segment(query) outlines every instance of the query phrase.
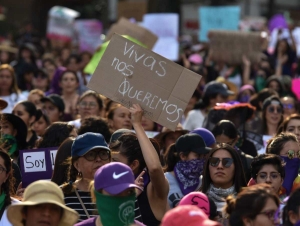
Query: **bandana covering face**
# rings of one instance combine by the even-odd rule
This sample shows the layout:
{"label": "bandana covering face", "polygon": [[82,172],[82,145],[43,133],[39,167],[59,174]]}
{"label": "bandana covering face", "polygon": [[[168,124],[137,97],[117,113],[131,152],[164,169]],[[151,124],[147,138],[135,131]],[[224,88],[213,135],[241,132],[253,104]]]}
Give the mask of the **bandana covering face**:
{"label": "bandana covering face", "polygon": [[101,220],[103,226],[128,226],[134,223],[135,213],[134,211],[135,207],[135,198],[136,200],[135,194],[133,194],[129,196],[123,197],[119,197],[104,195],[96,191],[95,192],[96,200],[96,204]]}
{"label": "bandana covering face", "polygon": [[9,155],[11,156],[16,152],[17,148],[17,141],[15,137],[11,135],[4,134],[1,138],[0,143],[1,145],[2,143],[7,150]]}
{"label": "bandana covering face", "polygon": [[291,159],[290,158],[285,156],[281,156],[281,157],[284,161],[286,163],[285,168],[285,178],[282,185],[286,190],[287,195],[289,195],[291,191],[293,184],[294,181],[298,174],[298,172],[300,164],[300,160],[299,158],[295,158]]}
{"label": "bandana covering face", "polygon": [[180,161],[175,165],[174,169],[174,173],[177,180],[179,184],[179,186],[183,194],[184,195],[185,195],[196,190],[199,185],[200,181],[200,177],[202,174],[205,161],[205,159],[194,159],[196,160],[184,161]]}
{"label": "bandana covering face", "polygon": [[4,205],[5,197],[6,199],[6,195],[3,191],[2,194],[0,196],[0,209],[2,209]]}

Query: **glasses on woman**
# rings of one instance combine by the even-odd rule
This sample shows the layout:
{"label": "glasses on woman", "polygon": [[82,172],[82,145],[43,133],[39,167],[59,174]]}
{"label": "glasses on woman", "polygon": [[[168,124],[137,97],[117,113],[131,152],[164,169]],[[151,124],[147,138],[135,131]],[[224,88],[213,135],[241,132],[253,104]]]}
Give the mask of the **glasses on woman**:
{"label": "glasses on woman", "polygon": [[278,219],[280,215],[280,214],[279,210],[267,210],[269,211],[264,211],[258,214],[262,214],[268,217],[269,220],[274,221],[278,220]]}
{"label": "glasses on woman", "polygon": [[294,107],[294,104],[283,104],[283,108],[286,109],[294,109],[295,105]]}
{"label": "glasses on woman", "polygon": [[95,161],[98,156],[99,156],[101,160],[108,160],[110,156],[109,151],[105,150],[94,150],[90,151],[83,156],[87,161]]}
{"label": "glasses on woman", "polygon": [[274,181],[280,178],[281,176],[281,174],[277,172],[272,172],[268,175],[267,173],[263,172],[259,173],[258,172],[257,177],[260,179],[266,181],[268,177],[269,179],[270,177],[270,180]]}
{"label": "glasses on woman", "polygon": [[272,106],[268,108],[268,112],[270,113],[274,113],[277,112],[279,114],[283,113],[283,111],[281,107],[276,107]]}
{"label": "glasses on woman", "polygon": [[222,159],[215,157],[210,157],[209,160],[209,164],[213,167],[217,167],[221,161],[222,163],[222,164],[225,168],[229,168],[233,163],[233,159],[231,158],[222,158]]}
{"label": "glasses on woman", "polygon": [[88,107],[92,109],[97,107],[97,104],[93,102],[83,102],[85,101],[79,103],[79,107],[84,108]]}

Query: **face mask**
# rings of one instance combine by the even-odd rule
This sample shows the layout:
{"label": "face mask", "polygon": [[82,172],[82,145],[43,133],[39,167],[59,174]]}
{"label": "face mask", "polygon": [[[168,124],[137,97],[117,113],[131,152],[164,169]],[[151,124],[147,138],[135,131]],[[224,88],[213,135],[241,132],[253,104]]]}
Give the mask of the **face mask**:
{"label": "face mask", "polygon": [[240,100],[241,103],[248,103],[250,99],[250,95],[245,95],[241,97]]}
{"label": "face mask", "polygon": [[291,191],[293,184],[294,181],[298,174],[298,172],[300,164],[300,160],[299,158],[295,158],[291,159],[290,158],[285,156],[281,156],[285,163],[285,178],[282,186],[286,189],[287,195],[289,195]]}
{"label": "face mask", "polygon": [[184,161],[180,161],[175,165],[174,169],[174,173],[177,180],[180,188],[183,194],[185,195],[196,190],[199,185],[200,181],[200,177],[202,174],[204,166],[205,160],[206,159],[194,159],[196,160]]}
{"label": "face mask", "polygon": [[255,80],[255,85],[257,92],[258,92],[265,88],[266,82],[265,78],[261,77],[262,76],[257,76]]}
{"label": "face mask", "polygon": [[0,143],[1,144],[3,144],[5,148],[8,152],[9,155],[11,156],[16,152],[17,148],[17,141],[15,137],[11,135],[4,134],[1,138]]}
{"label": "face mask", "polygon": [[122,226],[126,226],[130,225],[134,223],[135,213],[134,211],[135,207],[135,198],[136,200],[135,194],[133,194],[129,196],[123,197],[119,197],[104,195],[96,191],[95,192],[96,200],[96,204],[101,220],[103,226],[116,226],[114,225]]}

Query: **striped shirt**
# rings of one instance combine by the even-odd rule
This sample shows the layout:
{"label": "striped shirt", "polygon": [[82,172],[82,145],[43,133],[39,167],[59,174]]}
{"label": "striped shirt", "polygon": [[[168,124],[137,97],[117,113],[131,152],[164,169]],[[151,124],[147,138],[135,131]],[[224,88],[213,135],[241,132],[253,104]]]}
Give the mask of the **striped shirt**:
{"label": "striped shirt", "polygon": [[[79,216],[79,222],[88,219],[84,210],[75,192],[72,192],[72,193],[65,195],[64,201],[65,199],[66,206],[78,212]],[[90,217],[94,217],[98,215],[98,210],[97,212],[96,204],[92,202],[90,194],[90,192],[86,192],[78,190],[77,190],[80,197],[86,209],[90,216]]]}

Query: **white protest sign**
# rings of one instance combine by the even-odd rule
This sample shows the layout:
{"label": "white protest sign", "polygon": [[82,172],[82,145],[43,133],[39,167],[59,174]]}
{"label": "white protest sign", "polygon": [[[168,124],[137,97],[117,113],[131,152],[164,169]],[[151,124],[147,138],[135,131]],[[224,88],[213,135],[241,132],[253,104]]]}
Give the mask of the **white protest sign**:
{"label": "white protest sign", "polygon": [[179,34],[179,15],[175,13],[157,13],[153,14],[144,14],[142,26],[153,32],[154,34],[158,36],[158,40],[154,47],[152,51],[170,60],[174,61],[178,60],[179,48],[178,38]]}
{"label": "white protest sign", "polygon": [[67,41],[71,41],[74,34],[74,29],[73,22],[74,24],[74,19],[80,15],[78,12],[68,8],[59,6],[55,6],[50,9],[48,16],[49,15],[47,27],[47,38],[51,39]]}
{"label": "white protest sign", "polygon": [[29,152],[23,153],[24,167],[25,172],[41,172],[46,171],[46,163],[45,152],[43,151],[41,152]]}
{"label": "white protest sign", "polygon": [[52,170],[54,170],[55,158],[56,158],[57,150],[50,150],[50,155],[52,167]]}

